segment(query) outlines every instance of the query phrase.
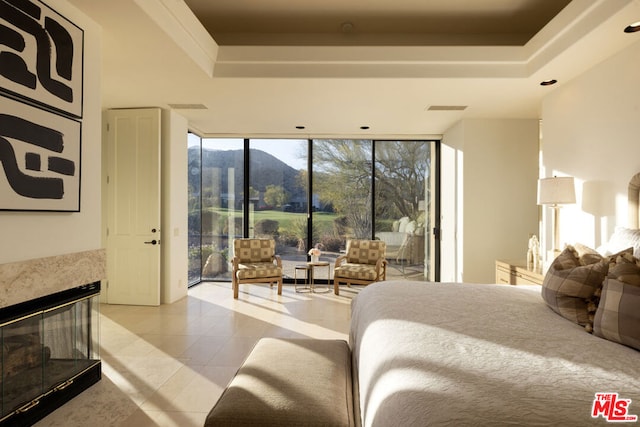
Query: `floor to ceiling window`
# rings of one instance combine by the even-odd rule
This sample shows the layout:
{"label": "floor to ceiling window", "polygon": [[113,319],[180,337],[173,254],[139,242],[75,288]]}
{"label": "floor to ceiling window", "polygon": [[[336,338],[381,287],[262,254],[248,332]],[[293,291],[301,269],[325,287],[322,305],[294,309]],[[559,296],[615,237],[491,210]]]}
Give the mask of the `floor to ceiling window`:
{"label": "floor to ceiling window", "polygon": [[[313,140],[311,146],[312,172],[311,181],[313,198],[310,212],[311,232],[311,246],[319,248],[323,255],[320,260],[332,263],[345,249],[347,240],[351,238],[362,239],[370,239],[372,235],[372,216],[371,212],[372,190],[372,173],[371,164],[372,140],[348,140],[332,139],[330,140]],[[325,269],[319,269],[320,274],[327,275]]]}
{"label": "floor to ceiling window", "polygon": [[[243,139],[202,139],[200,144],[189,147],[189,198],[190,202],[189,223],[189,283],[193,284],[203,280],[225,280],[229,278],[229,246],[235,237],[243,237],[244,205],[244,158],[245,148]],[[200,207],[199,212],[191,206]],[[192,191],[192,188],[200,191]]]}
{"label": "floor to ceiling window", "polygon": [[406,276],[430,276],[429,272],[430,262],[425,262],[430,251],[430,242],[426,230],[434,228],[429,226],[430,205],[434,201],[429,192],[429,180],[432,175],[431,171],[432,159],[430,142],[420,141],[377,141],[374,154],[375,164],[375,222],[376,238],[387,242],[387,257],[391,266],[397,268]]}
{"label": "floor to ceiling window", "polygon": [[276,251],[286,262],[282,263],[285,277],[293,277],[295,263],[306,262],[308,194],[308,140],[249,139],[249,182],[250,200],[248,237],[271,238],[276,241]]}
{"label": "floor to ceiling window", "polygon": [[347,240],[351,238],[378,239],[387,242],[390,277],[434,277],[430,260],[435,252],[433,240],[426,231],[434,228],[436,202],[433,193],[436,161],[433,148],[438,141],[388,141],[333,139],[304,140],[288,139],[236,139],[200,138],[189,135],[189,284],[205,280],[230,280],[229,267],[233,239],[239,237],[267,237],[276,240],[276,250],[283,260],[285,280],[293,278],[295,265],[307,261],[310,247],[318,247],[322,250],[321,260],[332,263],[345,249]]}
{"label": "floor to ceiling window", "polygon": [[188,137],[188,175],[187,179],[188,185],[188,284],[192,285],[201,281],[202,260],[201,221],[202,216],[201,205],[201,138],[189,132]]}
{"label": "floor to ceiling window", "polygon": [[[313,191],[324,210],[333,214],[333,234],[342,240],[346,237],[361,239],[371,238],[372,224],[371,204],[372,200],[372,140],[313,140],[312,152],[313,166]],[[320,238],[327,238],[329,230],[325,227]],[[314,218],[321,222],[322,216],[318,213]]]}

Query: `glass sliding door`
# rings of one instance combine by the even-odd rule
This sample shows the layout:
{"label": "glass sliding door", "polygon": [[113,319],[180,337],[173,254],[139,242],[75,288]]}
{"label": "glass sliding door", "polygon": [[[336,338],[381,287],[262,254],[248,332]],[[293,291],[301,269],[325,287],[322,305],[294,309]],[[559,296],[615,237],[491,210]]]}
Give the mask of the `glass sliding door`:
{"label": "glass sliding door", "polygon": [[375,141],[375,237],[387,243],[387,257],[392,275],[394,270],[405,277],[418,278],[429,277],[428,271],[429,263],[424,263],[428,256],[430,243],[428,233],[432,200],[429,183],[432,163],[431,156],[433,141]]}
{"label": "glass sliding door", "polygon": [[188,137],[188,175],[187,179],[188,183],[188,286],[201,282],[202,260],[201,237],[201,138],[189,132]]}
{"label": "glass sliding door", "polygon": [[370,239],[372,234],[372,140],[313,140],[312,153],[313,224],[316,231],[313,241],[334,252],[344,250],[347,238]]}
{"label": "glass sliding door", "polygon": [[249,192],[250,196],[249,215],[249,237],[272,238],[276,241],[276,253],[282,257],[285,277],[293,277],[295,264],[306,261],[307,256],[308,204],[308,140],[250,139],[249,144]]}
{"label": "glass sliding door", "polygon": [[[347,239],[379,239],[387,242],[388,278],[437,279],[438,247],[437,235],[426,231],[438,228],[438,183],[436,169],[439,146],[437,141],[395,141],[328,139],[307,140],[287,139],[202,139],[189,134],[189,285],[205,280],[230,280],[230,264],[233,238],[242,237],[273,238],[276,242],[276,252],[283,260],[285,281],[292,281],[295,266],[308,260],[308,250],[317,246],[321,251],[321,261],[333,262],[345,250]],[[331,278],[331,272],[320,268],[321,280]]]}
{"label": "glass sliding door", "polygon": [[202,139],[202,215],[201,219],[202,275],[202,280],[230,280],[230,263],[232,255],[233,238],[243,237],[244,201],[244,139]]}

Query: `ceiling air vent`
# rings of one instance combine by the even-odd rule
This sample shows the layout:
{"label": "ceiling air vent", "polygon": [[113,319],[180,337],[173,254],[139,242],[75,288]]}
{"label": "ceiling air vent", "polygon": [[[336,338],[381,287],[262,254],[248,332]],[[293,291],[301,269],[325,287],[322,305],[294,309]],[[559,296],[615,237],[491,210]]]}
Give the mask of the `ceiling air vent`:
{"label": "ceiling air vent", "polygon": [[427,108],[428,111],[460,111],[464,110],[468,107],[466,106],[459,106],[451,105],[453,106],[445,105],[433,105]]}
{"label": "ceiling air vent", "polygon": [[201,110],[206,110],[207,108],[205,105],[201,104],[168,104],[168,105],[171,109],[182,110],[188,109]]}

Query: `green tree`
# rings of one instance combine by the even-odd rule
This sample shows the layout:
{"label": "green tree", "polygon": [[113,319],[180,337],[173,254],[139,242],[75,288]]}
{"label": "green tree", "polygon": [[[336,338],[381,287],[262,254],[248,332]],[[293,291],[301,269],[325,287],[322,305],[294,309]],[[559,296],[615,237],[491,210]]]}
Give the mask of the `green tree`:
{"label": "green tree", "polygon": [[282,186],[271,185],[267,185],[264,196],[265,203],[269,205],[279,207],[283,205],[288,201],[289,197],[288,195]]}
{"label": "green tree", "polygon": [[376,212],[378,217],[401,217],[406,216],[416,220],[421,214],[418,203],[422,200],[430,200],[425,194],[426,180],[430,175],[430,143],[423,141],[381,141],[376,144]]}
{"label": "green tree", "polygon": [[338,214],[343,215],[347,218],[348,225],[356,238],[369,238],[371,234],[371,141],[347,140],[321,140],[314,143],[314,162],[315,168],[313,185],[314,193],[318,194],[322,203],[331,203]]}
{"label": "green tree", "polygon": [[[364,238],[369,237],[371,232],[371,179],[373,171],[372,164],[372,142],[359,140],[323,140],[314,142],[314,191],[324,203],[332,203],[338,213],[345,216],[355,235]],[[421,141],[377,141],[375,157],[376,218],[397,218],[405,215],[416,220],[420,215],[419,202],[425,199],[425,181],[430,172],[430,143]]]}

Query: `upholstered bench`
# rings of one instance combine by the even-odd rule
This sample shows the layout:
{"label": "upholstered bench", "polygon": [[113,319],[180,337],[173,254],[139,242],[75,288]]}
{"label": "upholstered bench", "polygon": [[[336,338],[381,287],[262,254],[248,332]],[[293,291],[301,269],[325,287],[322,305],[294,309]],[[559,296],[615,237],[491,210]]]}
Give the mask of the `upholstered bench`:
{"label": "upholstered bench", "polygon": [[206,418],[205,427],[222,426],[354,426],[353,398],[350,349],[346,341],[338,340],[263,338],[258,342]]}

